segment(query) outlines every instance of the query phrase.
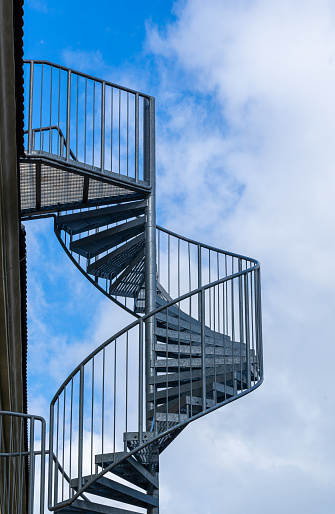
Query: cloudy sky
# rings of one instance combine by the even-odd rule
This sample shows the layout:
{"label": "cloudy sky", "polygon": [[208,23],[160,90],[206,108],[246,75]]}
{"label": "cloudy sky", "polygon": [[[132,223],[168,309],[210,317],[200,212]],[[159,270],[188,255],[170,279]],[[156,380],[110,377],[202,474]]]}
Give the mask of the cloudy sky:
{"label": "cloudy sky", "polygon": [[[335,453],[334,350],[335,276],[334,270],[335,141],[335,3],[331,0],[211,0],[101,2],[81,2],[25,0],[25,57],[57,62],[156,96],[157,124],[158,222],[166,227],[215,246],[258,258],[262,266],[265,382],[256,392],[193,424],[184,431],[161,457],[161,514],[215,514],[251,510],[263,514],[276,513],[333,514],[335,510]],[[28,235],[29,309],[29,411],[47,416],[49,401],[61,382],[84,355],[131,320],[94,290],[68,261],[54,237],[50,221],[26,223]]]}

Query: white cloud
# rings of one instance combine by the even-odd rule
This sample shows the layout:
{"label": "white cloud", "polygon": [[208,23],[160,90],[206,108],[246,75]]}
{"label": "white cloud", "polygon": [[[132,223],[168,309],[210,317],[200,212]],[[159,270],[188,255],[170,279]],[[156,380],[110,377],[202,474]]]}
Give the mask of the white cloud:
{"label": "white cloud", "polygon": [[[259,491],[258,512],[317,512],[319,499],[323,498],[322,512],[331,513],[334,502],[330,478],[334,476],[334,401],[327,392],[332,390],[332,362],[334,358],[332,316],[335,307],[332,269],[335,191],[333,135],[335,131],[334,74],[335,30],[334,5],[328,1],[232,2],[212,0],[208,2],[190,1],[181,5],[177,21],[164,30],[152,29],[147,38],[156,55],[163,94],[165,118],[162,132],[158,136],[158,159],[161,175],[158,179],[159,205],[169,227],[176,229],[183,226],[186,234],[228,249],[259,258],[262,263],[265,361],[265,382],[259,392],[196,424],[169,449],[163,459],[167,464],[165,512],[219,512],[223,508],[238,511],[248,507],[248,494],[259,490],[259,482],[266,484],[267,491]],[[187,465],[175,464],[183,450]],[[192,491],[201,487],[203,494]],[[279,506],[274,507],[274,495]]]}

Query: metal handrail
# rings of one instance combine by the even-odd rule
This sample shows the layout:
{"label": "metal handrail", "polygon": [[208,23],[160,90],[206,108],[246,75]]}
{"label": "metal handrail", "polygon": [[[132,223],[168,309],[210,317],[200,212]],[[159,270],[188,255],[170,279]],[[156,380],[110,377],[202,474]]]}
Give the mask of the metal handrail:
{"label": "metal handrail", "polygon": [[109,86],[114,87],[123,91],[128,92],[134,94],[139,94],[141,97],[149,99],[152,97],[149,95],[121,85],[108,81],[99,78],[70,68],[65,66],[54,63],[50,61],[44,60],[30,60],[26,59],[22,61],[24,64],[28,64],[32,63],[41,65],[45,65],[67,72],[75,73],[77,75],[102,84],[104,83]]}
{"label": "metal handrail", "polygon": [[[32,129],[33,138],[33,142],[35,142],[35,135],[37,132],[41,132],[41,133],[53,130],[56,130],[60,139],[61,143],[60,144],[60,149],[62,144],[66,149],[67,145],[66,139],[62,131],[58,126],[54,125],[54,126],[43,127],[34,129]],[[71,156],[73,160],[77,160],[76,156],[75,155],[71,149],[70,150],[70,156]],[[24,130],[24,135],[28,135],[28,130]],[[60,150],[60,157],[62,157],[62,150]],[[43,143],[42,146],[43,148]]]}
{"label": "metal handrail", "polygon": [[225,255],[254,263],[255,265],[259,265],[259,261],[253,258],[248,257],[243,255],[228,251],[224,250],[218,248],[181,235],[174,232],[161,226],[157,225],[156,227],[158,231],[162,232],[166,234],[174,237],[180,240],[194,245],[199,246],[203,249],[209,250],[215,252]]}

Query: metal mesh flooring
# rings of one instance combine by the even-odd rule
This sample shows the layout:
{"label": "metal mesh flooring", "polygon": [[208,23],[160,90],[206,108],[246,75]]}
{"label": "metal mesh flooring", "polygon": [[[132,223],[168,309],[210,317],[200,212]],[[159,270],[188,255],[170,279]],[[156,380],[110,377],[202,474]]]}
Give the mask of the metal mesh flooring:
{"label": "metal mesh flooring", "polygon": [[104,199],[108,199],[114,197],[121,197],[134,194],[132,190],[105,182],[100,181],[87,176],[88,188],[85,184],[84,174],[78,172],[66,170],[39,162],[20,161],[20,185],[21,209],[23,213],[57,208],[94,202],[95,199],[100,202]]}

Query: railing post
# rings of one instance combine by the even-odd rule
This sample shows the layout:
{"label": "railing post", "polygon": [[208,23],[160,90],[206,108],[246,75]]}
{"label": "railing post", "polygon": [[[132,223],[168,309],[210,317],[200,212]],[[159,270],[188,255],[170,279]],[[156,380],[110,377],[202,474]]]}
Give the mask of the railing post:
{"label": "railing post", "polygon": [[[240,335],[239,333],[240,339],[240,343],[244,343],[244,337],[243,316],[243,285],[242,276],[239,276],[238,280],[239,288],[239,299],[238,303],[239,307],[239,329]],[[242,272],[242,261],[239,257],[238,262],[238,272]]]}
{"label": "railing post", "polygon": [[80,374],[79,407],[79,421],[78,444],[78,491],[82,486],[82,477],[83,473],[82,469],[83,461],[83,432],[84,396],[84,368],[81,364],[80,370]]}
{"label": "railing post", "polygon": [[244,276],[244,292],[245,314],[245,333],[246,355],[247,377],[247,386],[250,390],[251,385],[250,350],[250,341],[249,318],[249,295],[248,276],[247,272]]}
{"label": "railing post", "polygon": [[45,445],[46,429],[46,425],[44,420],[45,419],[41,420],[41,465],[40,488],[40,514],[44,514],[45,510],[45,504],[44,506],[45,500]]}
{"label": "railing post", "polygon": [[[154,310],[156,306],[156,296],[157,292],[156,279],[156,204],[155,197],[156,193],[155,182],[155,99],[151,97],[145,98],[143,103],[144,107],[143,118],[143,163],[144,173],[143,180],[150,184],[151,189],[146,210],[145,243],[145,313],[148,314]],[[145,323],[145,338],[146,394],[147,396],[154,391],[153,381],[150,382],[150,378],[154,376],[155,371],[152,363],[154,362],[154,348],[155,332],[154,317],[149,317]],[[153,403],[146,400],[146,415],[153,407]],[[146,425],[148,421],[146,418]]]}
{"label": "railing post", "polygon": [[[198,257],[198,288],[202,287],[202,271],[201,246],[202,245],[198,244],[197,259]],[[198,312],[199,320],[201,320],[201,316],[202,314],[201,309],[201,305],[199,300],[198,307]]]}
{"label": "railing post", "polygon": [[139,95],[137,92],[135,95],[135,182],[138,182],[139,178]]}
{"label": "railing post", "polygon": [[106,85],[105,81],[102,82],[101,103],[101,164],[101,172],[103,172],[105,167],[105,93]]}
{"label": "railing post", "polygon": [[[202,289],[200,295],[200,309],[201,317],[200,315],[201,327],[201,365],[202,395],[202,411],[206,411],[206,360],[205,347],[206,349],[205,340],[205,291],[206,290]],[[192,354],[190,354],[191,359]]]}
{"label": "railing post", "polygon": [[50,411],[49,434],[49,457],[48,461],[49,461],[48,484],[48,504],[49,510],[52,505],[52,492],[53,470],[53,446],[54,424],[54,405],[52,402],[50,405]]}
{"label": "railing post", "polygon": [[257,359],[259,363],[261,378],[263,375],[263,359],[262,336],[262,326],[261,303],[261,291],[260,272],[259,268],[255,271],[256,275],[256,299],[255,303],[257,307],[256,324],[256,345],[258,357]]}
{"label": "railing post", "polygon": [[70,121],[71,99],[71,72],[69,69],[67,76],[67,107],[66,128],[66,161],[69,161],[70,153]]}
{"label": "railing post", "polygon": [[33,95],[34,73],[34,65],[33,61],[30,61],[30,73],[29,94],[29,104],[28,125],[28,154],[32,154],[33,144],[33,135],[32,124],[33,102]]}
{"label": "railing post", "polygon": [[34,510],[34,482],[35,466],[34,443],[34,417],[30,417],[30,440],[29,447],[30,445],[29,460],[29,497],[28,510],[28,514],[33,514]]}

